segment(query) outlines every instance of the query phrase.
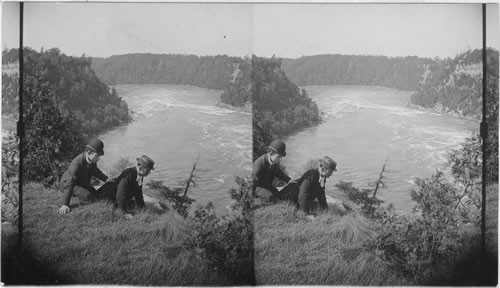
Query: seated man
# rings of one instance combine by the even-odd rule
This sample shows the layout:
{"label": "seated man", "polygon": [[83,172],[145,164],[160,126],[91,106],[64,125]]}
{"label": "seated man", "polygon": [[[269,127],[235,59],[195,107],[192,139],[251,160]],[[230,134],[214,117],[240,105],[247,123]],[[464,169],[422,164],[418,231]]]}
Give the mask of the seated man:
{"label": "seated man", "polygon": [[253,164],[253,178],[254,182],[255,196],[263,199],[264,201],[269,202],[277,200],[278,195],[278,191],[272,184],[274,177],[277,177],[287,183],[292,182],[292,179],[279,168],[280,158],[286,156],[286,146],[284,142],[280,140],[274,140],[267,148],[267,153],[259,157]]}
{"label": "seated man", "polygon": [[96,164],[104,153],[103,149],[104,145],[102,141],[98,139],[94,139],[86,145],[85,151],[74,158],[67,169],[61,177],[59,187],[62,194],[62,205],[58,212],[60,214],[65,214],[70,212],[70,200],[73,195],[88,200],[93,200],[97,199],[99,195],[90,183],[92,176],[106,182],[113,181],[99,169]]}
{"label": "seated man", "polygon": [[326,201],[325,189],[326,179],[329,178],[336,169],[337,164],[334,160],[327,156],[323,157],[325,158],[320,159],[318,167],[309,170],[304,173],[302,177],[298,180],[297,185],[289,185],[281,191],[282,198],[290,200],[294,203],[307,214],[311,216],[310,209],[311,204],[317,197],[320,207],[323,209],[328,209],[328,205]]}
{"label": "seated man", "polygon": [[144,208],[145,206],[142,189],[143,178],[150,174],[150,170],[154,170],[154,161],[146,155],[142,155],[141,157],[136,159],[137,163],[136,167],[131,167],[126,169],[115,179],[115,183],[103,185],[98,191],[103,194],[103,197],[107,199],[124,212],[126,217],[130,218],[132,215],[130,212],[129,201],[134,197],[138,208]]}

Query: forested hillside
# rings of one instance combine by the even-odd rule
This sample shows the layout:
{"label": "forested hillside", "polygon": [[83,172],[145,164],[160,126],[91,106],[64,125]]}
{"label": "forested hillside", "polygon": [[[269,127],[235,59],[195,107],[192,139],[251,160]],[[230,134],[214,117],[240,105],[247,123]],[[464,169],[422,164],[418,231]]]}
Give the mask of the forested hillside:
{"label": "forested hillside", "polygon": [[[482,50],[477,49],[472,51],[470,50],[457,56],[453,59],[438,60],[428,66],[424,73],[421,81],[411,98],[411,103],[428,108],[432,108],[440,112],[454,112],[461,116],[473,117],[479,119],[482,114]],[[490,57],[498,59],[498,52],[493,50],[489,50]]]}
{"label": "forested hillside", "polygon": [[426,58],[421,58],[414,56],[389,58],[385,56],[364,56],[342,55],[337,54],[335,55],[323,55],[307,56],[296,59],[283,59],[282,68],[289,79],[298,86],[317,85],[358,85],[381,86],[403,90],[415,90],[425,69],[426,65],[433,63],[433,60]]}
{"label": "forested hillside", "polygon": [[[26,86],[31,81],[35,81],[47,88],[51,100],[64,116],[72,115],[81,124],[82,130],[87,135],[96,134],[102,131],[129,121],[130,119],[127,103],[118,96],[115,90],[110,88],[97,78],[91,67],[91,59],[83,57],[79,58],[64,55],[56,48],[40,52],[27,48],[24,52],[24,67]],[[17,112],[18,74],[8,73],[3,73],[3,107],[2,112],[8,114]],[[18,49],[3,52],[3,65],[11,63],[17,59]],[[25,99],[32,95],[26,94]]]}
{"label": "forested hillside", "polygon": [[[24,52],[23,96],[24,135],[23,160],[25,171],[24,181],[34,180],[46,183],[52,183],[58,179],[66,165],[76,154],[81,152],[84,144],[87,139],[105,130],[128,122],[130,118],[127,104],[117,95],[116,91],[100,81],[90,67],[91,59],[83,57],[78,58],[66,56],[56,48],[39,52],[25,47]],[[18,89],[18,73],[3,73],[3,102],[9,104],[5,108],[7,113],[16,113]],[[13,49],[9,51],[3,51],[3,64],[12,63],[19,55],[18,49]]]}
{"label": "forested hillside", "polygon": [[321,121],[316,103],[309,98],[305,90],[300,88],[289,80],[281,68],[281,60],[273,58],[269,59],[253,56],[251,61],[252,69],[251,75],[252,91],[253,127],[253,155],[254,159],[264,152],[266,147],[274,137],[281,137],[306,127],[317,124]]}
{"label": "forested hillside", "polygon": [[245,61],[234,65],[229,82],[225,89],[221,95],[221,100],[223,103],[231,105],[237,107],[242,107],[246,104],[251,102],[252,98],[252,91],[251,74],[252,72],[251,59],[245,59]]}
{"label": "forested hillside", "polygon": [[160,84],[191,85],[205,88],[222,90],[226,87],[229,77],[233,70],[233,66],[243,61],[243,59],[237,57],[221,56],[207,56],[160,54],[129,54],[125,55],[112,56],[107,58],[92,58],[92,68],[100,79],[109,85],[122,84]]}
{"label": "forested hillside", "polygon": [[2,116],[10,116],[17,115],[19,111],[18,112],[19,99],[18,101],[19,87],[19,66],[17,62],[16,64],[17,58],[11,62],[6,62],[4,65],[2,62]]}

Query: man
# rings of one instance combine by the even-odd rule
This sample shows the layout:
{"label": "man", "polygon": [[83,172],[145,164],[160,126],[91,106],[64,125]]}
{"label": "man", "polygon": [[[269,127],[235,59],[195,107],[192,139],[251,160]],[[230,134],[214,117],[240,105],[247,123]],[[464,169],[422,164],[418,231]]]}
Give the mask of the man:
{"label": "man", "polygon": [[284,142],[280,140],[274,140],[267,148],[267,152],[256,160],[253,165],[253,178],[254,182],[255,196],[261,198],[266,202],[274,202],[278,197],[279,192],[272,184],[274,177],[276,177],[287,183],[292,182],[292,179],[282,171],[279,165],[281,157],[286,157],[286,146]]}
{"label": "man", "polygon": [[135,198],[137,208],[144,208],[145,206],[142,189],[143,178],[150,174],[151,170],[154,170],[154,161],[146,155],[142,155],[141,157],[136,159],[137,163],[135,167],[131,167],[126,169],[115,179],[115,183],[104,184],[99,190],[103,195],[103,197],[107,199],[120,209],[128,219],[132,217],[129,205],[129,201],[133,198]]}
{"label": "man", "polygon": [[88,201],[92,201],[100,197],[97,192],[90,183],[92,177],[95,177],[105,182],[113,181],[98,168],[96,163],[99,161],[101,156],[104,155],[104,145],[102,141],[98,139],[94,139],[87,144],[84,152],[75,157],[71,162],[68,168],[61,177],[59,187],[62,194],[62,205],[58,212],[60,214],[65,214],[70,212],[70,200],[73,195]]}
{"label": "man", "polygon": [[326,200],[325,187],[326,179],[330,177],[336,169],[337,164],[331,157],[326,156],[319,160],[319,164],[317,168],[311,169],[305,172],[301,178],[297,181],[297,185],[289,185],[281,191],[284,198],[291,200],[294,203],[307,214],[310,219],[315,218],[310,212],[311,203],[317,198],[320,206],[323,210],[329,209]]}

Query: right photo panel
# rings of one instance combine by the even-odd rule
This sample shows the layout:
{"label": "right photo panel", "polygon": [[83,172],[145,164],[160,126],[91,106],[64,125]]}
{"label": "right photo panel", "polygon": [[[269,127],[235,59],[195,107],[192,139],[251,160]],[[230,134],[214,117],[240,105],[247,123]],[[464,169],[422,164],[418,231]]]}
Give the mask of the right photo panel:
{"label": "right photo panel", "polygon": [[253,126],[254,240],[255,281],[257,285],[347,285],[351,286],[496,285],[498,273],[498,60],[499,35],[498,4],[255,4],[253,12],[252,100]]}

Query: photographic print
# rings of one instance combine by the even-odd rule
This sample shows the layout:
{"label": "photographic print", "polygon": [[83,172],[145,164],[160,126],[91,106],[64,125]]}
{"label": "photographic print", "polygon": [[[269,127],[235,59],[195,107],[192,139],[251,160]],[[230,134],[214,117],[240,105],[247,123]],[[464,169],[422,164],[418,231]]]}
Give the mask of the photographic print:
{"label": "photographic print", "polygon": [[[248,201],[251,194],[251,113],[247,98],[239,106],[224,100],[232,81],[239,81],[238,67],[251,52],[252,7],[248,5],[212,4],[126,3],[23,3],[23,59],[22,108],[24,127],[22,148],[23,178],[23,225],[22,259],[2,262],[20,262],[2,270],[3,282],[15,284],[98,284],[176,286],[187,285],[250,285],[253,281],[251,220]],[[4,43],[3,63],[16,63],[20,52],[10,43]],[[11,74],[4,74],[4,83],[8,83]]]}
{"label": "photographic print", "polygon": [[[487,96],[488,141],[482,143],[479,131],[482,114],[482,4],[366,4],[257,4],[254,9],[253,108],[253,151],[256,200],[263,205],[254,211],[255,276],[257,285],[378,285],[389,286],[412,285],[497,285],[497,258],[498,126],[498,5],[486,5],[488,72]],[[481,189],[483,164],[488,166],[486,209],[486,258],[481,256]],[[486,163],[482,163],[481,144],[486,145]]]}

